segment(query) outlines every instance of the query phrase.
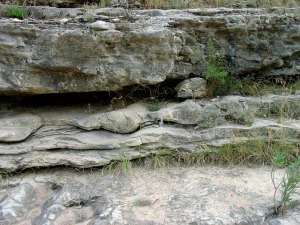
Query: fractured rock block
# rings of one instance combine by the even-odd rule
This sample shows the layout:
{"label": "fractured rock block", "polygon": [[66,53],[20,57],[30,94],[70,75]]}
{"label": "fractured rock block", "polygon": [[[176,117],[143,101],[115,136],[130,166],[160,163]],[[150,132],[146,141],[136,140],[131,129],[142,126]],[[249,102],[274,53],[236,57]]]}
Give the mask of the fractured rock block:
{"label": "fractured rock block", "polygon": [[206,85],[207,83],[205,79],[201,78],[190,78],[192,79],[187,79],[178,84],[175,88],[175,89],[177,92],[177,96],[180,98],[201,98],[206,96],[207,94]]}

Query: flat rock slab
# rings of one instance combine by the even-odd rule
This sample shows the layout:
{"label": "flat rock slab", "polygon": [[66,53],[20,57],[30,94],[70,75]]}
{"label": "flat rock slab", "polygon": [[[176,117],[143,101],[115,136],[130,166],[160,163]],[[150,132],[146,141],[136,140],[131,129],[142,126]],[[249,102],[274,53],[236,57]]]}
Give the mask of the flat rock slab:
{"label": "flat rock slab", "polygon": [[[245,224],[265,224],[269,225],[300,224],[299,208],[292,209],[282,218],[269,216],[270,208],[273,204],[273,195],[274,191],[270,177],[271,167],[258,167],[254,168],[244,167],[224,167],[206,166],[204,167],[168,167],[163,169],[153,170],[145,168],[134,168],[126,175],[116,173],[102,174],[101,170],[95,170],[77,171],[64,168],[56,169],[46,169],[34,172],[26,172],[17,176],[0,180],[0,209],[10,209],[9,213],[3,214],[0,218],[0,225],[13,224],[62,224],[66,225],[85,224],[112,224],[117,225],[130,224],[157,225],[172,224],[212,224],[216,225]],[[23,197],[18,198],[18,206],[10,207],[15,200],[8,200],[12,194]],[[284,174],[281,169],[277,174],[279,178]],[[23,206],[21,211],[19,205]]]}

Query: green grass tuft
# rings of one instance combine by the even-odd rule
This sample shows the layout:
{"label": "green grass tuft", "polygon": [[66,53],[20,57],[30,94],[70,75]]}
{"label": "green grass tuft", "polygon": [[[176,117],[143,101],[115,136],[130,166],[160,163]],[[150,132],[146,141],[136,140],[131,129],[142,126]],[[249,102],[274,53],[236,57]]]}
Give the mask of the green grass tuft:
{"label": "green grass tuft", "polygon": [[22,19],[26,18],[29,14],[27,10],[17,7],[8,7],[4,9],[4,14],[6,17]]}

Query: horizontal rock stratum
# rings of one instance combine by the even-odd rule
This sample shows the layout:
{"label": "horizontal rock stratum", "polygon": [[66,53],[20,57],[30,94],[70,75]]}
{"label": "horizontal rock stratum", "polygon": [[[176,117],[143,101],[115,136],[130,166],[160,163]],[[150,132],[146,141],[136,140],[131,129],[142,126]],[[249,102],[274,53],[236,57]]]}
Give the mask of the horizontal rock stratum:
{"label": "horizontal rock stratum", "polygon": [[[29,114],[14,115],[15,120],[12,124],[12,117],[2,116],[1,124],[10,126],[6,133],[15,134],[8,139],[0,139],[0,171],[16,171],[34,167],[72,166],[82,168],[87,168],[103,166],[125,158],[130,159],[143,158],[161,152],[162,150],[175,151],[179,150],[189,152],[207,151],[211,147],[219,147],[233,143],[245,143],[252,140],[265,141],[283,139],[292,144],[299,144],[300,130],[300,95],[287,95],[283,96],[272,95],[263,97],[226,96],[217,100],[189,100],[179,103],[166,103],[160,110],[151,112],[147,108],[145,103],[137,103],[126,108],[109,112],[103,107],[94,108],[92,112],[87,112],[80,106],[45,108],[26,108],[36,116]],[[163,125],[159,126],[159,120],[165,121]],[[27,131],[25,136],[20,130]],[[17,134],[19,139],[12,140]],[[0,113],[10,114],[10,111]],[[25,122],[31,120],[32,124]],[[18,113],[23,111],[19,108]]]}
{"label": "horizontal rock stratum", "polygon": [[0,93],[6,94],[17,93],[28,93],[32,94],[72,92],[109,91],[119,90],[126,86],[138,84],[156,84],[169,79],[182,79],[192,77],[201,77],[209,58],[210,46],[214,46],[215,53],[223,57],[230,72],[237,74],[260,74],[264,76],[279,75],[300,75],[300,25],[299,8],[291,9],[200,9],[178,10],[131,10],[127,11],[121,8],[113,9],[61,9],[46,7],[28,7],[31,16],[23,20],[0,17]]}

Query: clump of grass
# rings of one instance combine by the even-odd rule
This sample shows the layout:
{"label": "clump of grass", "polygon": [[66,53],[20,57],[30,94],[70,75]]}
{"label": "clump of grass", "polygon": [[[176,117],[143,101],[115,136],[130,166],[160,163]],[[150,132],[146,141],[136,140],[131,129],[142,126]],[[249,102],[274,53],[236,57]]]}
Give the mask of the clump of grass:
{"label": "clump of grass", "polygon": [[232,93],[237,94],[248,96],[260,96],[270,94],[283,94],[281,93],[294,94],[300,90],[300,82],[299,78],[295,77],[286,77],[278,76],[274,77],[254,76],[249,76],[251,75],[241,78],[235,79],[235,85],[233,89],[231,89]]}
{"label": "clump of grass", "polygon": [[[292,206],[296,204],[294,197],[300,194],[299,187],[300,189],[300,159],[299,157],[291,161],[288,158],[288,156],[285,151],[278,149],[275,154],[272,161],[272,166],[271,177],[273,185],[275,190],[274,195],[274,209],[276,214],[284,214],[288,208],[288,207]],[[279,184],[275,184],[275,175],[276,169],[286,167],[285,172]],[[281,196],[279,200],[277,200],[277,192],[280,192]]]}
{"label": "clump of grass", "polygon": [[156,99],[148,103],[147,108],[150,112],[158,111],[160,108],[161,110],[162,104],[163,103],[158,100]]}
{"label": "clump of grass", "polygon": [[6,17],[22,19],[26,18],[29,14],[28,11],[19,7],[6,7],[4,10],[4,14]]}
{"label": "clump of grass", "polygon": [[85,18],[87,22],[88,22],[92,23],[95,19],[94,15],[91,13],[87,13],[86,16],[86,18]]}
{"label": "clump of grass", "polygon": [[279,148],[284,153],[288,162],[295,161],[298,157],[299,154],[297,144],[291,143],[285,140],[277,140],[275,135],[270,134],[270,140],[258,139],[245,141],[233,144],[227,144],[221,147],[212,147],[204,146],[197,151],[189,152],[181,150],[161,149],[146,158],[133,162],[133,166],[143,166],[147,168],[154,169],[167,168],[173,166],[187,166],[196,165],[200,166],[207,165],[271,165],[274,156]]}
{"label": "clump of grass", "polygon": [[105,165],[102,169],[102,174],[111,173],[116,173],[125,174],[125,175],[130,173],[132,168],[132,161],[125,156],[123,155],[121,155],[119,160],[114,161],[106,166]]}
{"label": "clump of grass", "polygon": [[299,158],[299,142],[291,140],[289,140],[289,133],[284,131],[279,132],[275,130],[267,129],[261,132],[252,134],[251,136],[248,136],[249,140],[236,143],[232,139],[233,143],[223,145],[222,147],[213,147],[203,146],[199,149],[192,152],[177,149],[177,150],[165,148],[159,149],[149,156],[138,160],[130,161],[123,156],[120,161],[114,163],[108,168],[117,168],[117,171],[125,171],[122,173],[127,173],[134,166],[142,166],[153,169],[166,168],[171,166],[200,165],[198,166],[207,165],[272,165],[273,160],[279,149],[285,156],[286,162],[293,162]]}
{"label": "clump of grass", "polygon": [[143,162],[140,163],[146,167],[152,169],[166,168],[172,165],[173,165],[174,161],[172,161],[172,151],[171,151],[167,149],[159,149],[157,152],[146,158],[145,158]]}
{"label": "clump of grass", "polygon": [[291,90],[293,94],[297,91],[300,91],[300,79],[299,79],[293,83],[290,87],[290,91]]}
{"label": "clump of grass", "polygon": [[213,97],[213,96],[226,94],[229,92],[231,85],[231,78],[229,74],[224,68],[222,64],[223,58],[221,53],[221,55],[217,55],[214,47],[213,40],[212,36],[210,36],[208,40],[208,59],[206,65],[206,69],[203,75],[203,76],[207,81],[208,82],[207,87],[207,94],[209,97]]}

